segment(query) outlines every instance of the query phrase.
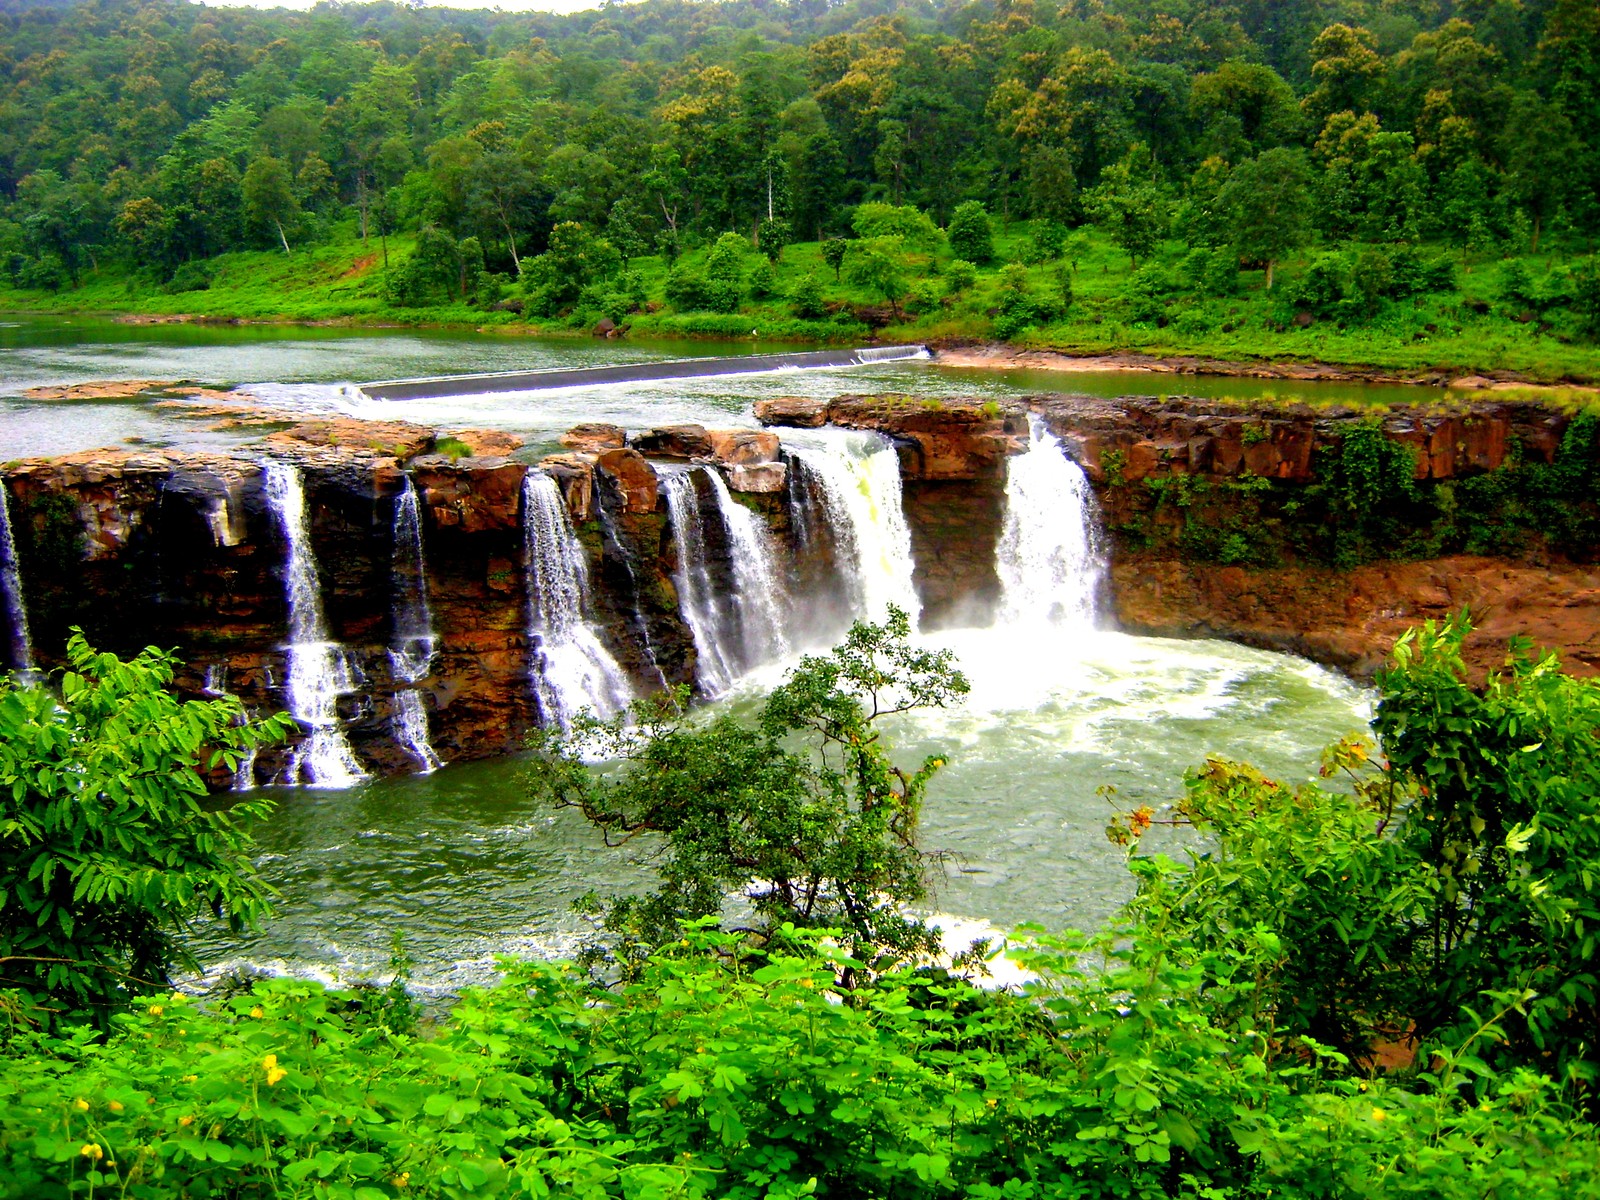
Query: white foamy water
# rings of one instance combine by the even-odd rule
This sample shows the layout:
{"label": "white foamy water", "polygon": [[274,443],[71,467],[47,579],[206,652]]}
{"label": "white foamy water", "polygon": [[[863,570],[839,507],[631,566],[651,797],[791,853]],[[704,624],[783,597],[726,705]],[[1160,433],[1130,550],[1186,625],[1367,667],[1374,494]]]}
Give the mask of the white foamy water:
{"label": "white foamy water", "polygon": [[9,493],[4,481],[0,479],[0,605],[4,611],[7,623],[9,661],[3,665],[26,676],[33,674],[34,667],[21,572],[17,558],[10,516]]}
{"label": "white foamy water", "polygon": [[285,462],[269,461],[263,464],[265,491],[270,511],[285,546],[284,579],[289,618],[288,626],[286,698],[288,710],[307,733],[291,754],[283,782],[325,788],[347,788],[369,777],[350,746],[338,717],[338,698],[356,690],[356,682],[344,648],[331,639],[324,614],[319,573],[311,539],[300,470]]}
{"label": "white foamy water", "polygon": [[[394,545],[392,567],[395,592],[392,615],[393,629],[389,655],[394,682],[403,685],[420,683],[431,671],[437,648],[428,596],[419,500],[411,478],[406,475],[402,493],[397,499],[393,530]],[[432,746],[427,711],[418,688],[401,686],[393,692],[393,727],[395,739],[426,773],[435,770],[443,764]]]}
{"label": "white foamy water", "polygon": [[902,491],[898,457],[888,439],[881,434],[828,428],[812,430],[783,430],[783,445],[803,463],[821,490],[823,518],[830,529],[844,570],[856,615],[881,622],[891,604],[907,611],[915,628],[920,616],[921,604],[914,584],[911,539],[902,506]]}
{"label": "white foamy water", "polygon": [[1083,469],[1068,458],[1061,444],[1036,416],[1030,416],[1030,441],[1027,451],[1008,460],[1005,521],[997,550],[997,570],[1003,587],[998,623],[1057,624],[1088,628],[1095,624],[1106,567],[1095,499]]}
{"label": "white foamy water", "polygon": [[530,672],[542,716],[547,723],[568,726],[573,716],[586,707],[604,718],[622,709],[634,698],[631,684],[588,620],[589,588],[586,554],[572,527],[566,505],[554,480],[539,471],[529,471],[524,483],[524,513],[529,602]]}

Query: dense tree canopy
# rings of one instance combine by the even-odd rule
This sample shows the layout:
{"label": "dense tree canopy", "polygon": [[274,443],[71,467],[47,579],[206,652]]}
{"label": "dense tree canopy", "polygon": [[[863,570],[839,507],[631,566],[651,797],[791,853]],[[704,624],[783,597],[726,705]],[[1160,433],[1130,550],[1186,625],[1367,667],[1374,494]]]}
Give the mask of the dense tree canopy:
{"label": "dense tree canopy", "polygon": [[15,286],[69,286],[110,258],[173,272],[184,261],[247,246],[295,247],[353,218],[363,237],[424,228],[481,246],[486,270],[515,278],[566,222],[608,239],[622,261],[651,249],[786,220],[798,237],[848,233],[852,205],[914,206],[945,226],[964,203],[979,202],[998,219],[1105,220],[1136,258],[1205,177],[1246,183],[1306,154],[1269,213],[1247,186],[1232,191],[1255,205],[1214,241],[1270,261],[1298,232],[1384,241],[1439,239],[1465,248],[1573,240],[1581,251],[1600,230],[1600,18],[1589,1],[1441,5],[1414,0],[1355,7],[1318,0],[1212,5],[1159,0],[844,3],[654,0],[563,16],[412,8],[386,3],[268,12],[138,0],[38,4],[0,5],[0,261]]}

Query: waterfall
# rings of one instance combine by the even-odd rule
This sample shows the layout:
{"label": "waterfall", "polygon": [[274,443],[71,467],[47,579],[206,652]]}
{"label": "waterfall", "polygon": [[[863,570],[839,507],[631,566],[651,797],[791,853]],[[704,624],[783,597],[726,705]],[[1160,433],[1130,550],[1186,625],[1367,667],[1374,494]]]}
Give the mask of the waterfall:
{"label": "waterfall", "polygon": [[828,524],[848,586],[855,615],[882,621],[891,603],[907,611],[915,628],[922,607],[914,583],[910,532],[903,511],[899,460],[889,440],[881,434],[826,429],[784,432],[783,437],[790,452],[803,463],[821,498],[821,518]]}
{"label": "waterfall", "polygon": [[693,471],[675,471],[663,477],[678,566],[675,578],[681,611],[690,628],[697,652],[696,677],[703,691],[712,697],[722,695],[729,689],[740,668],[733,640],[738,636],[732,595],[722,593],[711,576],[705,532]]}
{"label": "waterfall", "polygon": [[780,603],[782,587],[769,529],[758,515],[733,499],[719,471],[708,469],[707,474],[727,538],[732,569],[736,602],[741,624],[741,636],[747,668],[782,656],[790,649],[783,627],[783,614]]}
{"label": "waterfall", "polygon": [[1030,418],[1029,449],[1008,462],[1005,523],[997,548],[997,568],[1003,587],[998,621],[1002,624],[1045,623],[1089,629],[1095,625],[1106,568],[1095,501],[1083,469],[1068,457],[1059,441],[1036,416]]}
{"label": "waterfall", "polygon": [[[233,790],[246,791],[255,787],[255,765],[258,754],[258,746],[252,745],[242,752],[234,771]],[[227,689],[227,666],[223,664],[211,664],[206,667],[202,689],[203,694],[216,698],[233,696]],[[248,713],[241,712],[235,723],[241,724],[248,720]]]}
{"label": "waterfall", "polygon": [[17,559],[9,512],[8,489],[0,479],[0,601],[4,606],[8,629],[9,647],[9,665],[25,680],[34,674],[31,645],[23,594],[21,573]]}
{"label": "waterfall", "polygon": [[290,714],[307,730],[307,735],[294,750],[285,773],[285,782],[332,788],[347,787],[367,777],[339,725],[337,698],[354,690],[352,673],[343,649],[329,638],[322,602],[320,582],[310,536],[301,474],[293,465],[268,460],[263,467],[267,503],[285,545],[285,586],[289,612],[286,695]]}
{"label": "waterfall", "polygon": [[[428,599],[419,500],[411,478],[406,475],[403,490],[397,500],[394,521],[393,575],[395,590],[392,637],[389,652],[392,676],[397,685],[415,685],[428,675],[438,649]],[[397,687],[393,694],[393,731],[397,742],[420,764],[420,773],[430,773],[443,764],[430,743],[428,718],[420,690],[413,686]]]}
{"label": "waterfall", "polygon": [[564,500],[554,480],[540,472],[530,470],[524,483],[525,533],[528,581],[531,669],[536,697],[545,722],[566,727],[579,710],[586,707],[605,717],[623,709],[632,699],[632,688],[621,667],[603,645],[588,620],[589,584],[585,552],[573,529]]}
{"label": "waterfall", "polygon": [[[733,499],[718,471],[693,468],[668,474],[664,481],[678,564],[675,578],[682,612],[692,632],[697,650],[697,678],[703,691],[713,697],[725,693],[743,672],[788,650],[779,608],[780,582],[768,532],[758,517]],[[696,476],[706,478],[717,513],[719,533],[726,546],[730,588],[719,587],[711,572],[711,551]]]}

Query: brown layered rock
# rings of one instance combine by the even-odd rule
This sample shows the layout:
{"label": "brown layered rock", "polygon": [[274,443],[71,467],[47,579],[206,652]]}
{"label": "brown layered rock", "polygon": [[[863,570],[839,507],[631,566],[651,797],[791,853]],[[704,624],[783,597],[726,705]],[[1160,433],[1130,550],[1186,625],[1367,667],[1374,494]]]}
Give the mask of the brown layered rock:
{"label": "brown layered rock", "polygon": [[44,386],[27,389],[23,394],[24,398],[33,401],[118,399],[132,399],[151,392],[157,392],[172,388],[177,380],[144,380],[95,381],[63,386]]}
{"label": "brown layered rock", "polygon": [[830,423],[846,428],[877,431],[890,436],[900,454],[904,478],[926,480],[968,480],[1003,476],[1005,459],[1022,448],[1027,429],[1019,414],[994,404],[971,401],[943,401],[893,395],[887,396],[840,396],[830,403],[827,410]]}
{"label": "brown layered rock", "polygon": [[711,457],[712,443],[706,427],[695,424],[681,424],[653,428],[635,436],[631,441],[632,448],[640,454],[661,458],[690,460]]}
{"label": "brown layered rock", "polygon": [[594,518],[594,455],[576,454],[549,455],[541,460],[539,467],[555,481],[562,494],[573,521],[580,524]]}
{"label": "brown layered rock", "polygon": [[502,457],[453,459],[433,454],[412,461],[412,478],[429,523],[436,528],[457,530],[467,535],[492,530],[515,530],[521,527],[521,491],[528,468],[524,464]]}
{"label": "brown layered rock", "polygon": [[762,425],[804,428],[818,428],[828,423],[828,404],[827,400],[805,397],[776,397],[760,399],[753,403],[753,411],[756,418]]}
{"label": "brown layered rock", "polygon": [[622,427],[614,424],[592,422],[575,425],[562,434],[559,439],[560,444],[576,452],[596,454],[609,450],[623,448],[626,444],[626,432]]}
{"label": "brown layered rock", "polygon": [[788,468],[783,462],[762,462],[753,464],[730,464],[720,468],[731,491],[752,494],[781,494],[787,486]]}
{"label": "brown layered rock", "polygon": [[509,456],[525,444],[525,439],[509,431],[488,429],[464,429],[451,431],[448,435],[466,447],[469,455],[477,458]]}
{"label": "brown layered rock", "polygon": [[1366,680],[1383,664],[1398,636],[1426,619],[1441,619],[1464,606],[1470,609],[1476,626],[1465,647],[1465,659],[1476,680],[1503,665],[1509,638],[1527,634],[1537,646],[1561,651],[1566,669],[1580,676],[1600,675],[1600,567],[1567,565],[1539,567],[1480,557],[1454,556],[1418,562],[1386,562],[1345,570],[1307,565],[1262,570],[1123,555],[1111,564],[1117,621],[1128,631],[1166,636],[1215,637],[1303,655]]}
{"label": "brown layered rock", "polygon": [[732,466],[748,466],[777,462],[780,450],[780,438],[775,434],[759,430],[737,429],[707,431],[706,436],[709,446],[708,457],[717,463]]}
{"label": "brown layered rock", "polygon": [[269,434],[266,440],[270,445],[281,446],[297,445],[368,450],[399,459],[409,459],[425,452],[433,447],[435,437],[432,429],[403,422],[376,422],[354,418],[337,417],[308,421],[300,421],[288,428]]}
{"label": "brown layered rock", "polygon": [[1133,482],[1168,474],[1198,474],[1227,478],[1249,475],[1301,485],[1314,480],[1316,454],[1339,447],[1346,430],[1359,421],[1377,419],[1385,436],[1414,450],[1418,480],[1447,480],[1498,469],[1515,443],[1534,461],[1551,461],[1569,421],[1567,415],[1532,402],[1497,402],[1390,408],[1376,414],[1348,408],[1314,409],[1301,405],[1248,409],[1226,403],[1188,398],[1123,397],[1112,401],[1086,396],[1033,396],[1026,402],[1064,442],[1096,483]]}
{"label": "brown layered rock", "polygon": [[605,452],[595,459],[595,470],[614,482],[619,490],[624,512],[635,515],[650,514],[656,511],[659,499],[659,484],[655,471],[638,450],[625,448]]}

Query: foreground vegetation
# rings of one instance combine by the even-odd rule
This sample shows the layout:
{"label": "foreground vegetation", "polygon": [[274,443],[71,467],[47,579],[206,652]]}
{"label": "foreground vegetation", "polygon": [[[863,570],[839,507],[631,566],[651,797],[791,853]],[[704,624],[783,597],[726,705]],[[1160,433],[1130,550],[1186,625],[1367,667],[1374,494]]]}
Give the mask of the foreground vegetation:
{"label": "foreground vegetation", "polygon": [[[444,1013],[419,1013],[403,982],[336,993],[294,978],[240,981],[200,998],[146,988],[127,971],[138,951],[108,940],[85,977],[116,985],[88,999],[74,978],[41,975],[42,959],[76,959],[78,921],[152,923],[167,931],[210,904],[247,918],[254,893],[106,884],[170,878],[142,850],[58,833],[131,810],[127,780],[158,812],[194,786],[176,761],[107,753],[96,735],[125,744],[133,720],[242,745],[274,730],[240,732],[213,703],[178,707],[161,697],[167,667],[153,652],[128,665],[77,646],[56,707],[38,689],[0,683],[0,885],[7,900],[34,878],[75,880],[59,895],[72,919],[8,908],[5,935],[27,924],[38,941],[0,953],[11,990],[0,993],[0,1196],[266,1196],[364,1200],[403,1196],[774,1197],[1330,1197],[1600,1197],[1596,1078],[1600,690],[1517,648],[1482,692],[1462,682],[1464,616],[1400,642],[1374,724],[1385,758],[1356,736],[1327,751],[1323,784],[1289,787],[1217,758],[1191,773],[1181,802],[1117,815],[1107,832],[1128,848],[1138,894],[1113,926],[1093,936],[1024,930],[1010,952],[1034,980],[1010,992],[980,987],[984,948],[952,967],[929,965],[918,924],[894,903],[923,887],[915,828],[921,786],[943,761],[899,770],[878,726],[883,714],[958,698],[964,685],[949,657],[910,649],[903,622],[857,627],[834,655],[806,660],[751,727],[689,721],[657,705],[636,729],[590,724],[570,736],[624,738],[622,768],[601,781],[572,771],[575,742],[554,733],[540,743],[528,781],[535,794],[582,809],[608,835],[658,838],[663,885],[652,897],[607,907],[602,953],[583,966],[503,961],[498,985],[465,993]],[[1191,825],[1204,835],[1185,863],[1137,849],[1160,823]],[[187,825],[234,844],[225,817],[194,808]],[[211,857],[188,869],[249,877],[246,863]],[[721,915],[728,887],[748,894],[750,912]],[[167,744],[193,763],[196,741]]]}
{"label": "foreground vegetation", "polygon": [[566,16],[354,5],[305,15],[126,0],[15,4],[0,20],[0,304],[7,308],[485,325],[572,331],[608,321],[642,334],[793,339],[991,339],[1071,350],[1201,354],[1230,359],[1291,356],[1402,369],[1512,369],[1544,379],[1600,379],[1600,89],[1591,60],[1600,20],[1589,0],[1451,5],[1398,0],[1370,9],[1309,0],[1221,8],[1132,0],[1093,5],[859,3],[835,6],[655,1]]}

